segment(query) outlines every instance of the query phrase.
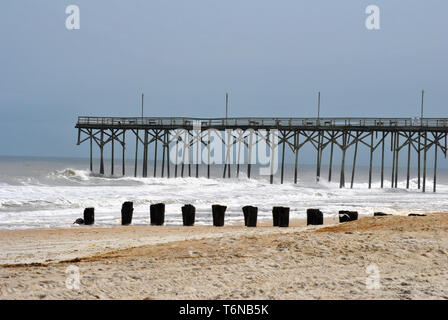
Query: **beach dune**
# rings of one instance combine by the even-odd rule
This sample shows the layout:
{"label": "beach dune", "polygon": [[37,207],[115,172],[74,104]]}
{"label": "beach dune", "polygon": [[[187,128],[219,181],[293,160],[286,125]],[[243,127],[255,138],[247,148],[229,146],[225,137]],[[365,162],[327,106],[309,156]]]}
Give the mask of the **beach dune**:
{"label": "beach dune", "polygon": [[239,224],[219,228],[206,226],[184,227],[151,226],[81,227],[66,229],[49,229],[0,231],[0,299],[448,299],[448,213],[431,213],[424,217],[389,216],[381,217],[363,217],[356,221],[340,224],[333,220],[320,227],[306,227],[303,221],[293,221],[290,228],[271,227],[267,221],[256,228],[247,228]]}

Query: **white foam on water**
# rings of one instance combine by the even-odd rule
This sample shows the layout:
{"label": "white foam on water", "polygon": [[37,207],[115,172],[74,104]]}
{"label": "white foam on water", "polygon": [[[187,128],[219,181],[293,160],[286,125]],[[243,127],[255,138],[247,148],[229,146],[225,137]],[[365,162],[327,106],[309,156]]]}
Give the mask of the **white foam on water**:
{"label": "white foam on water", "polygon": [[[268,177],[251,179],[243,178],[224,179],[220,178],[145,178],[100,176],[87,171],[68,168],[50,173],[43,178],[23,179],[16,184],[0,183],[0,229],[13,229],[59,227],[70,227],[76,218],[82,217],[84,207],[95,207],[95,224],[100,225],[120,225],[122,203],[126,201],[134,201],[133,224],[149,224],[149,204],[161,202],[166,204],[166,225],[182,225],[181,207],[188,203],[196,207],[197,224],[210,224],[212,220],[211,211],[211,204],[227,205],[226,222],[243,221],[242,208],[245,204],[259,207],[259,219],[271,219],[272,207],[279,205],[291,207],[291,218],[305,218],[307,208],[320,208],[327,217],[336,217],[339,210],[357,210],[361,215],[381,211],[394,214],[407,214],[411,212],[448,211],[448,185],[440,184],[436,194],[431,192],[423,193],[417,189],[417,179],[412,179],[410,189],[406,190],[406,181],[400,181],[398,185],[399,189],[390,189],[390,181],[384,181],[385,188],[381,190],[379,182],[374,182],[370,190],[367,183],[355,183],[353,189],[347,188],[340,189],[338,182],[316,182],[299,180],[298,184],[289,183],[270,185]],[[432,186],[432,181],[428,180],[427,187]]]}

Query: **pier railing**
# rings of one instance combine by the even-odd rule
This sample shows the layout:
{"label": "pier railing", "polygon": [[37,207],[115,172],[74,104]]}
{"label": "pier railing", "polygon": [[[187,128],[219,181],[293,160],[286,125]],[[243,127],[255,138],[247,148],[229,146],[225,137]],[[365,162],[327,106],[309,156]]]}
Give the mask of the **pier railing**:
{"label": "pier railing", "polygon": [[353,126],[358,127],[416,127],[448,128],[448,118],[349,118],[269,118],[263,117],[215,118],[164,117],[90,117],[82,116],[78,118],[77,126],[96,126],[124,126],[128,127],[139,126],[169,126],[173,127],[177,126],[182,127],[191,126],[197,123],[207,127],[223,127],[227,126],[234,127],[328,127],[349,127]]}

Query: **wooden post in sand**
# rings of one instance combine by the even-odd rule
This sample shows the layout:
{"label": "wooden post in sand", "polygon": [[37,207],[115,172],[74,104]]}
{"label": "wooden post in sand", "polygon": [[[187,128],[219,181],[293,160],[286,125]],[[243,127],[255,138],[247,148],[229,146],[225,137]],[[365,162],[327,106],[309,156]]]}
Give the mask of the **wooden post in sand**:
{"label": "wooden post in sand", "polygon": [[158,204],[154,204],[150,205],[150,221],[151,225],[155,225],[160,226],[164,224],[165,216],[165,204],[163,203],[156,203]]}
{"label": "wooden post in sand", "polygon": [[290,208],[288,207],[280,207],[282,208],[279,213],[279,227],[289,227],[289,218]]}
{"label": "wooden post in sand", "polygon": [[353,221],[358,219],[358,212],[354,211],[339,211],[339,221],[340,223],[345,222]]}
{"label": "wooden post in sand", "polygon": [[181,210],[182,210],[183,225],[186,226],[193,226],[195,221],[195,208],[193,205],[187,204],[188,205],[184,205]]}
{"label": "wooden post in sand", "polygon": [[133,202],[124,202],[122,206],[121,212],[122,218],[122,225],[127,225],[131,224],[132,220],[133,212],[134,208],[133,207]]}
{"label": "wooden post in sand", "polygon": [[278,206],[274,206],[272,210],[273,218],[273,226],[279,226],[279,215],[282,209],[282,207]]}
{"label": "wooden post in sand", "polygon": [[88,207],[90,208],[85,208],[84,213],[84,224],[87,225],[93,225],[94,223],[94,208],[92,207]]}
{"label": "wooden post in sand", "polygon": [[212,209],[213,223],[214,226],[220,227],[224,226],[225,214],[225,212],[227,207],[226,206],[216,205],[212,205]]}
{"label": "wooden post in sand", "polygon": [[323,223],[323,213],[318,209],[307,209],[307,225],[322,225]]}
{"label": "wooden post in sand", "polygon": [[242,208],[244,216],[245,226],[250,227],[256,227],[257,221],[258,208],[253,206],[245,206]]}

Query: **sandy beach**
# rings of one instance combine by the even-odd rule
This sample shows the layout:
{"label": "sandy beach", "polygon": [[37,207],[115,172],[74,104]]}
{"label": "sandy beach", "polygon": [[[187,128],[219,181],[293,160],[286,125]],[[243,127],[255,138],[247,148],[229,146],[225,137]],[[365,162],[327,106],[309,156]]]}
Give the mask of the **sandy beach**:
{"label": "sandy beach", "polygon": [[[270,227],[270,222],[261,223],[258,228],[247,228],[240,224],[221,227],[198,226],[192,227],[154,226],[78,227],[66,229],[15,230],[0,231],[0,299],[448,299],[448,213],[431,213],[424,217],[391,216],[381,217],[363,217],[356,221],[340,224],[332,219],[325,220],[325,226],[307,227],[303,220],[294,220],[289,228]],[[73,282],[67,281],[74,273],[79,273],[79,286],[73,286]]]}

